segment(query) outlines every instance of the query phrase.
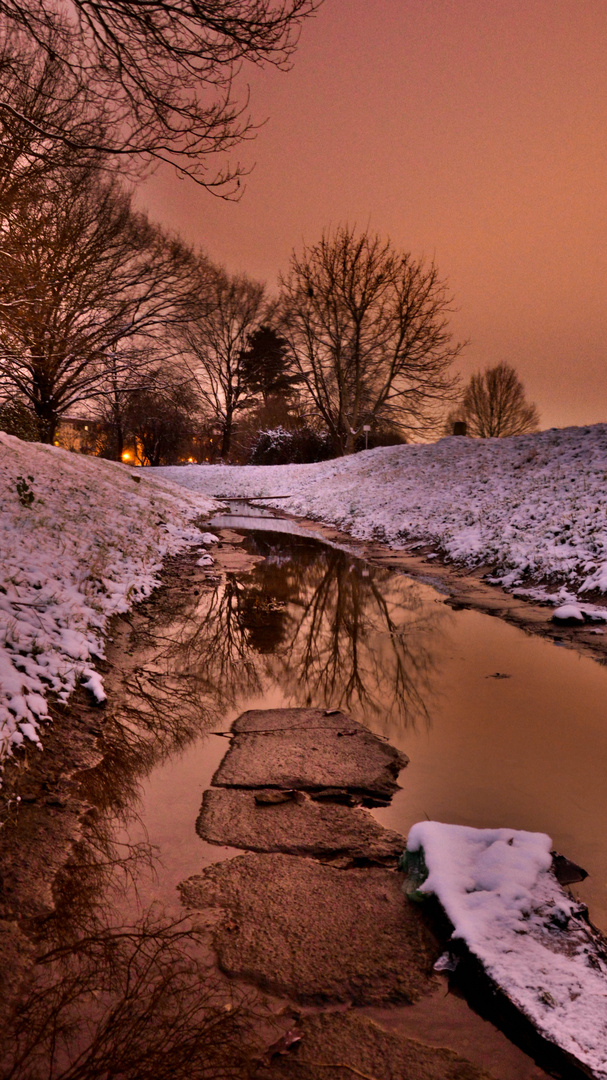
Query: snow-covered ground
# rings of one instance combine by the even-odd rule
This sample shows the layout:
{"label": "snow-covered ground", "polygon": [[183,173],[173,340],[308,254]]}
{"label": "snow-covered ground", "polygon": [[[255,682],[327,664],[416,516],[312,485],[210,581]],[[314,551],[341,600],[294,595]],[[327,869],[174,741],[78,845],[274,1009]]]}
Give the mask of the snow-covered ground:
{"label": "snow-covered ground", "polygon": [[136,483],[126,466],[70,453],[54,447],[25,443],[0,432],[0,759],[25,738],[40,741],[40,723],[47,714],[47,695],[50,690],[63,702],[81,681],[100,702],[104,699],[102,679],[94,666],[95,657],[103,656],[105,628],[111,615],[125,611],[155,588],[164,556],[202,542],[201,532],[191,523],[196,516],[214,509],[213,501],[193,496],[169,483],[138,471]]}
{"label": "snow-covered ground", "polygon": [[[265,467],[194,466],[163,468],[154,471],[196,492],[225,496],[286,496],[274,504],[291,513],[330,523],[362,539],[381,539],[394,547],[411,549],[418,542],[432,545],[455,563],[468,567],[484,566],[490,570],[490,580],[535,596],[539,582],[557,605],[569,603],[591,591],[607,593],[607,424],[587,427],[550,430],[533,435],[487,440],[451,437],[429,445],[413,445],[375,449],[351,457],[317,464]],[[591,605],[581,605],[590,614],[599,614]]]}
{"label": "snow-covered ground", "polygon": [[[418,894],[436,895],[453,927],[452,941],[463,941],[488,974],[546,1038],[582,1062],[596,1078],[607,1079],[607,969],[600,943],[594,948],[595,936],[577,905],[563,890],[551,871],[551,839],[545,834],[503,829],[482,829],[425,821],[412,827],[407,838],[407,860],[421,852],[429,875],[418,887]],[[448,970],[449,962],[436,966]]]}

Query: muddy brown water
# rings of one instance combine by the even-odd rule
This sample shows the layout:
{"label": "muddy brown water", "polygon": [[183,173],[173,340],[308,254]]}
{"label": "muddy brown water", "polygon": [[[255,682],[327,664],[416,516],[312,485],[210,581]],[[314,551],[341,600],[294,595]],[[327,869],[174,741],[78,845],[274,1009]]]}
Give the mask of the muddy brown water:
{"label": "muddy brown water", "polygon": [[[144,724],[149,733],[161,718],[155,751],[130,728],[127,714],[125,742],[130,763],[123,766],[122,735],[118,732],[115,752],[89,780],[90,803],[102,806],[98,863],[103,868],[111,846],[124,853],[123,885],[106,898],[107,921],[119,927],[157,904],[167,917],[182,917],[176,885],[211,863],[233,857],[238,851],[205,843],[194,829],[203,795],[229,744],[223,735],[245,709],[313,706],[342,709],[407,753],[411,761],[400,777],[401,788],[388,808],[373,811],[379,822],[405,835],[414,822],[426,818],[479,826],[502,826],[548,832],[556,848],[586,868],[591,876],[574,890],[589,906],[592,920],[607,932],[607,783],[606,667],[481,613],[452,610],[432,579],[419,580],[362,562],[346,544],[335,548],[311,536],[310,529],[239,503],[209,526],[231,541],[223,575],[184,584],[188,618],[166,617],[166,643],[171,655],[169,680],[150,653],[144,691],[151,711]],[[446,1045],[491,1071],[497,1080],[535,1080],[547,1074],[446,988],[412,1007],[364,1010],[385,1027],[436,1045]],[[77,865],[64,898],[67,931],[58,918],[57,938],[72,934],[79,879],[89,880]],[[105,892],[97,868],[94,889],[80,904],[91,907]],[[127,649],[137,666],[146,660],[145,644]]]}

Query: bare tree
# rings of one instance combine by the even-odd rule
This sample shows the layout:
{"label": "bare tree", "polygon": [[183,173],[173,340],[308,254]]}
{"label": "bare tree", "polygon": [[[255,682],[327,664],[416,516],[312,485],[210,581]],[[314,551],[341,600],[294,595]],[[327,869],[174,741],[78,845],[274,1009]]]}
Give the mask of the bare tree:
{"label": "bare tree", "polygon": [[[0,38],[0,218],[5,221],[15,205],[31,199],[31,186],[41,182],[50,185],[59,180],[59,173],[66,167],[86,170],[99,163],[99,154],[95,152],[76,151],[54,136],[52,132],[71,132],[75,141],[84,145],[102,141],[107,109],[82,85],[66,84],[57,51],[60,45],[57,34],[50,33],[47,51],[42,50],[23,33],[14,28]],[[1,108],[3,99],[11,102],[11,110]]]}
{"label": "bare tree", "polygon": [[251,335],[263,320],[265,308],[264,286],[243,275],[230,276],[221,268],[211,268],[202,261],[200,279],[200,291],[207,305],[188,325],[183,336],[190,372],[198,387],[201,397],[221,431],[221,457],[230,453],[235,417],[252,402],[245,378],[245,347]]}
{"label": "bare tree", "polygon": [[449,396],[455,383],[448,370],[462,347],[453,343],[446,323],[451,301],[436,268],[394,250],[390,242],[365,232],[359,235],[347,227],[341,227],[299,256],[293,253],[289,275],[281,281],[281,331],[287,339],[312,403],[342,454],[352,453],[361,427],[385,420],[411,432],[422,433],[433,424],[437,406]]}
{"label": "bare tree", "polygon": [[145,157],[170,162],[208,187],[235,192],[241,167],[219,169],[208,161],[233,147],[252,130],[247,101],[234,93],[235,79],[243,62],[287,67],[303,19],[312,14],[322,0],[148,0],[144,5],[134,0],[70,0],[58,6],[48,0],[0,0],[0,30],[20,32],[60,70],[65,97],[85,92],[92,108],[103,107],[106,122],[102,133],[86,132],[78,122],[65,127],[48,113],[40,126],[1,85],[0,112],[6,123],[26,124],[53,144],[62,144],[73,150]]}
{"label": "bare tree", "polygon": [[124,423],[127,431],[134,441],[142,464],[154,466],[175,464],[190,452],[193,439],[200,424],[199,399],[189,378],[179,379],[177,371],[169,380],[165,371],[159,370],[150,373],[149,385],[140,388],[128,394],[124,414]]}
{"label": "bare tree", "polygon": [[539,414],[536,406],[526,400],[524,387],[514,368],[504,362],[493,367],[473,375],[464,389],[461,405],[450,413],[447,422],[448,433],[452,433],[454,421],[465,421],[468,435],[484,438],[512,436],[539,430]]}
{"label": "bare tree", "polygon": [[[71,407],[108,391],[108,369],[133,370],[134,363],[143,374],[151,362],[159,363],[159,350],[168,353],[167,328],[183,319],[191,306],[190,285],[193,257],[189,250],[151,225],[144,215],[133,213],[130,195],[113,179],[100,179],[95,171],[64,171],[62,184],[32,188],[28,202],[19,202],[5,223],[0,249],[0,391],[24,398],[36,415],[45,441],[53,441],[58,418]],[[113,351],[120,346],[117,360]]]}

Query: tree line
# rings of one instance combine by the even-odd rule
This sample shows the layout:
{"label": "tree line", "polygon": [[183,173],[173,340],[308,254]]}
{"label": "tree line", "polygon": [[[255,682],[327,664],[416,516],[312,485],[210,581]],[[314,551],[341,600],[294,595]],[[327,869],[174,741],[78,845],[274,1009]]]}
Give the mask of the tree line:
{"label": "tree line", "polygon": [[[302,23],[319,6],[316,0],[148,0],[144,9],[134,0],[68,0],[60,9],[46,0],[0,0],[0,427],[25,437],[55,443],[61,420],[74,415],[91,419],[91,450],[119,459],[133,447],[143,462],[155,464],[188,456],[257,460],[306,459],[350,453],[364,445],[427,435],[439,429],[447,408],[459,401],[453,365],[462,348],[449,331],[451,296],[435,265],[401,252],[378,236],[341,225],[294,255],[275,296],[245,274],[234,275],[153,222],[133,205],[134,184],[146,170],[163,160],[225,198],[239,197],[242,170],[225,157],[253,128],[246,98],[235,97],[239,64],[288,65]],[[471,415],[470,393],[456,406]]]}
{"label": "tree line", "polygon": [[[3,219],[0,253],[0,423],[7,431],[50,443],[56,441],[59,422],[76,411],[89,417],[96,435],[89,449],[120,460],[134,446],[142,462],[155,465],[187,457],[260,461],[305,460],[350,453],[364,445],[423,437],[437,431],[447,404],[458,398],[452,367],[463,346],[453,341],[447,322],[452,300],[435,266],[396,251],[388,240],[343,226],[325,234],[318,243],[295,254],[275,296],[245,274],[232,275],[137,212],[122,180],[93,162],[85,167],[62,165],[20,193]],[[472,435],[511,434],[537,426],[536,408],[527,405],[515,372],[503,365],[474,377],[448,418],[466,418]]]}
{"label": "tree line", "polygon": [[104,433],[97,451],[119,459],[133,436],[146,461],[155,464],[176,456],[196,429],[215,433],[215,454],[224,459],[234,452],[234,434],[239,426],[316,434],[318,454],[323,437],[329,453],[352,453],[364,429],[386,437],[425,432],[436,422],[437,409],[455,386],[450,368],[461,347],[452,343],[446,318],[450,300],[435,268],[395,252],[389,242],[341,227],[293,259],[276,297],[268,297],[264,286],[243,274],[232,275],[151,222],[133,207],[132,197],[121,180],[92,163],[85,168],[62,166],[20,195],[4,219],[0,257],[0,350],[5,417],[16,419],[39,440],[54,443],[61,418],[84,410]]}

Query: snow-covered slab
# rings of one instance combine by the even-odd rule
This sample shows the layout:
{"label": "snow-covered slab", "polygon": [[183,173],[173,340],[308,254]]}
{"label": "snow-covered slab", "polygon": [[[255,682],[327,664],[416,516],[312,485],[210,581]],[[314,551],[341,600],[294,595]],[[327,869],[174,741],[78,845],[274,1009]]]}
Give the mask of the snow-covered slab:
{"label": "snow-covered slab", "polygon": [[26,739],[39,742],[40,723],[47,715],[47,695],[51,693],[64,702],[80,681],[100,703],[104,700],[103,682],[93,662],[104,653],[103,635],[110,617],[149,595],[156,585],[164,557],[192,545],[208,543],[211,534],[202,534],[192,520],[215,509],[216,503],[138,470],[136,476],[123,465],[19,440],[0,432],[0,758]]}
{"label": "snow-covered slab", "polygon": [[427,821],[416,824],[408,835],[405,863],[410,872],[409,885],[421,897],[435,895],[453,927],[453,953],[468,952],[480,963],[490,981],[517,1008],[543,1038],[581,1065],[582,1069],[598,1080],[607,1079],[607,951],[605,941],[586,919],[586,910],[561,888],[552,871],[551,840],[546,834],[504,829],[479,829]]}

